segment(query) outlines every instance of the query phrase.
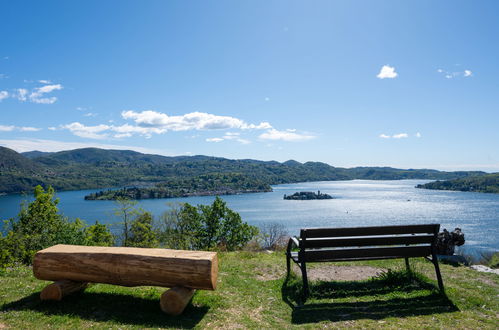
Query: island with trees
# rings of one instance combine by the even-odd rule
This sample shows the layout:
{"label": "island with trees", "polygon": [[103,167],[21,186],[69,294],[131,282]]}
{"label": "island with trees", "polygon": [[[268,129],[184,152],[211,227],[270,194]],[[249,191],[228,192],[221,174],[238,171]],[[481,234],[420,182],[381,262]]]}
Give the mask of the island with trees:
{"label": "island with trees", "polygon": [[415,187],[417,188],[428,189],[443,190],[458,191],[471,192],[494,193],[499,193],[499,173],[493,173],[484,175],[467,177],[458,179],[441,181],[440,180],[424,184],[420,184]]}
{"label": "island with trees", "polygon": [[287,195],[285,194],[283,198],[286,200],[317,200],[332,199],[334,198],[330,195],[318,191],[317,193],[313,192],[297,192],[291,195]]}

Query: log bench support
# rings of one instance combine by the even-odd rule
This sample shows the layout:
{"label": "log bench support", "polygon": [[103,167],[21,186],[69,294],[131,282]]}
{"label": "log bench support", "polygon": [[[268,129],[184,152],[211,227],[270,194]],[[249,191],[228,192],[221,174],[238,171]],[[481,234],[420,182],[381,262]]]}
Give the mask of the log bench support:
{"label": "log bench support", "polygon": [[63,245],[57,245],[38,252],[35,256],[33,266],[34,275],[37,279],[56,281],[43,289],[40,295],[41,300],[54,300],[59,301],[65,296],[85,289],[89,283],[102,283],[132,287],[137,286],[150,286],[169,287],[170,289],[163,293],[160,299],[160,309],[169,315],[178,315],[182,313],[194,294],[196,289],[215,290],[218,272],[218,261],[216,252],[193,251],[119,247],[102,247]]}
{"label": "log bench support", "polygon": [[79,282],[68,280],[61,280],[53,283],[47,286],[41,291],[40,296],[40,300],[49,300],[60,301],[64,297],[72,293],[77,292],[83,291],[89,284],[85,282]]}
{"label": "log bench support", "polygon": [[[291,266],[291,261],[295,262],[301,270],[303,282],[303,289],[305,297],[309,295],[309,288],[306,263],[311,262],[331,262],[388,259],[401,258],[405,259],[406,270],[410,271],[409,258],[416,257],[424,257],[433,263],[440,291],[444,294],[444,287],[436,254],[436,242],[440,224],[426,224],[424,225],[382,226],[370,227],[332,228],[315,228],[301,229],[299,237],[291,237],[288,244],[286,253],[287,261],[287,273],[289,277]],[[299,250],[295,253],[293,249]]]}

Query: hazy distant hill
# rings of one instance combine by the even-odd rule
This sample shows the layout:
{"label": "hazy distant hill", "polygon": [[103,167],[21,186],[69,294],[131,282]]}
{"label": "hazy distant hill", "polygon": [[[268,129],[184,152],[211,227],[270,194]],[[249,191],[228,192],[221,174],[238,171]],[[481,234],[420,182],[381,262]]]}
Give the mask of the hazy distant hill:
{"label": "hazy distant hill", "polygon": [[458,179],[443,181],[436,181],[421,185],[417,185],[417,188],[432,189],[441,190],[464,191],[474,192],[495,193],[499,193],[499,173],[486,174],[488,175],[475,176]]}
{"label": "hazy distant hill", "polygon": [[184,156],[170,157],[146,154],[127,150],[108,150],[93,148],[78,149],[53,153],[30,152],[25,156],[7,148],[0,147],[0,192],[12,193],[31,190],[35,184],[51,185],[58,190],[69,190],[132,186],[149,186],[162,183],[170,179],[183,179],[197,177],[204,175],[219,174],[241,175],[246,178],[240,182],[251,180],[272,184],[312,181],[363,179],[385,180],[394,179],[426,179],[441,180],[461,178],[471,175],[483,175],[485,172],[444,172],[433,170],[405,170],[386,167],[360,167],[348,169],[335,167],[319,162],[310,162],[302,163],[292,160],[282,163],[274,161],[262,161],[249,159],[239,160],[205,156]]}

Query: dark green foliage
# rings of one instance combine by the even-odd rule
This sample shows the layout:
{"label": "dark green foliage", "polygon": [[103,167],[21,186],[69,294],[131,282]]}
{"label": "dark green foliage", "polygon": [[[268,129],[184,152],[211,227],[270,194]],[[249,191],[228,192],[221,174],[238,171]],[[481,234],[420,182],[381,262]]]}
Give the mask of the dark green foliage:
{"label": "dark green foliage", "polygon": [[264,192],[273,191],[270,185],[256,178],[236,173],[227,173],[225,174],[210,174],[187,178],[173,178],[165,181],[152,187],[128,187],[117,190],[113,190],[101,191],[84,196],[86,200],[112,200],[120,198],[131,199],[171,198],[176,197],[184,197],[198,195],[225,195],[241,193]]}
{"label": "dark green foliage", "polygon": [[427,183],[428,184],[417,185],[416,188],[443,190],[461,191],[472,192],[495,193],[499,193],[499,173],[494,173],[485,175],[468,177],[464,178],[444,181],[438,181]]}
{"label": "dark green foliage", "polygon": [[153,218],[151,212],[141,212],[131,223],[130,233],[127,246],[149,248],[153,248],[158,246],[158,241],[152,227],[153,223]]}
{"label": "dark green foliage", "polygon": [[40,186],[34,188],[34,194],[35,200],[27,205],[23,204],[17,220],[13,219],[9,221],[10,229],[6,236],[2,240],[2,254],[1,261],[4,265],[10,262],[19,261],[30,264],[33,256],[37,251],[56,244],[86,244],[86,236],[84,230],[84,222],[79,219],[71,222],[60,214],[57,207],[58,201],[55,197],[55,192],[52,187],[48,187],[46,191]]}
{"label": "dark green foliage", "polygon": [[100,246],[113,246],[115,240],[109,229],[105,224],[100,224],[97,220],[94,225],[88,226],[85,230],[87,245]]}
{"label": "dark green foliage", "polygon": [[[405,170],[382,167],[337,168],[324,163],[314,162],[300,163],[292,160],[282,163],[273,161],[237,160],[203,156],[189,156],[170,157],[143,154],[132,151],[86,148],[41,155],[30,159],[4,147],[0,147],[0,192],[11,193],[31,190],[34,185],[52,186],[59,190],[71,190],[126,186],[151,187],[159,183],[150,193],[152,198],[157,194],[187,194],[198,192],[220,190],[231,193],[247,190],[265,191],[272,184],[312,181],[361,179],[385,180],[394,179],[451,179],[486,173],[480,172],[443,172],[432,170]],[[145,198],[140,190],[141,196],[129,196],[138,193],[133,190],[124,194],[132,198]]]}
{"label": "dark green foliage", "polygon": [[174,207],[163,215],[159,235],[161,241],[166,247],[180,249],[206,250],[223,249],[230,251],[240,249],[258,234],[258,229],[243,222],[239,214],[228,208],[225,202],[219,197],[217,197],[211,205],[199,205],[195,207],[187,203],[183,204],[179,207]]}

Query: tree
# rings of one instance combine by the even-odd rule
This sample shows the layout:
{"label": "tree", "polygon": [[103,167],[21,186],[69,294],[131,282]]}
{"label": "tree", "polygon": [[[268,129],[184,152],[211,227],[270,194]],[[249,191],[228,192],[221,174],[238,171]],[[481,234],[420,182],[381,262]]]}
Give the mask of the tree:
{"label": "tree", "polygon": [[131,223],[131,225],[128,242],[129,246],[137,247],[152,248],[158,246],[158,241],[152,227],[153,223],[153,218],[151,212],[141,212]]}
{"label": "tree", "polygon": [[104,246],[113,246],[115,241],[114,237],[107,226],[96,221],[95,224],[85,228],[85,232],[86,240],[87,245]]}
{"label": "tree", "polygon": [[123,225],[122,244],[124,246],[129,246],[129,241],[128,243],[129,237],[130,223],[134,217],[139,213],[135,208],[137,202],[126,198],[118,197],[115,202],[116,206],[114,214],[123,220],[118,224]]}

